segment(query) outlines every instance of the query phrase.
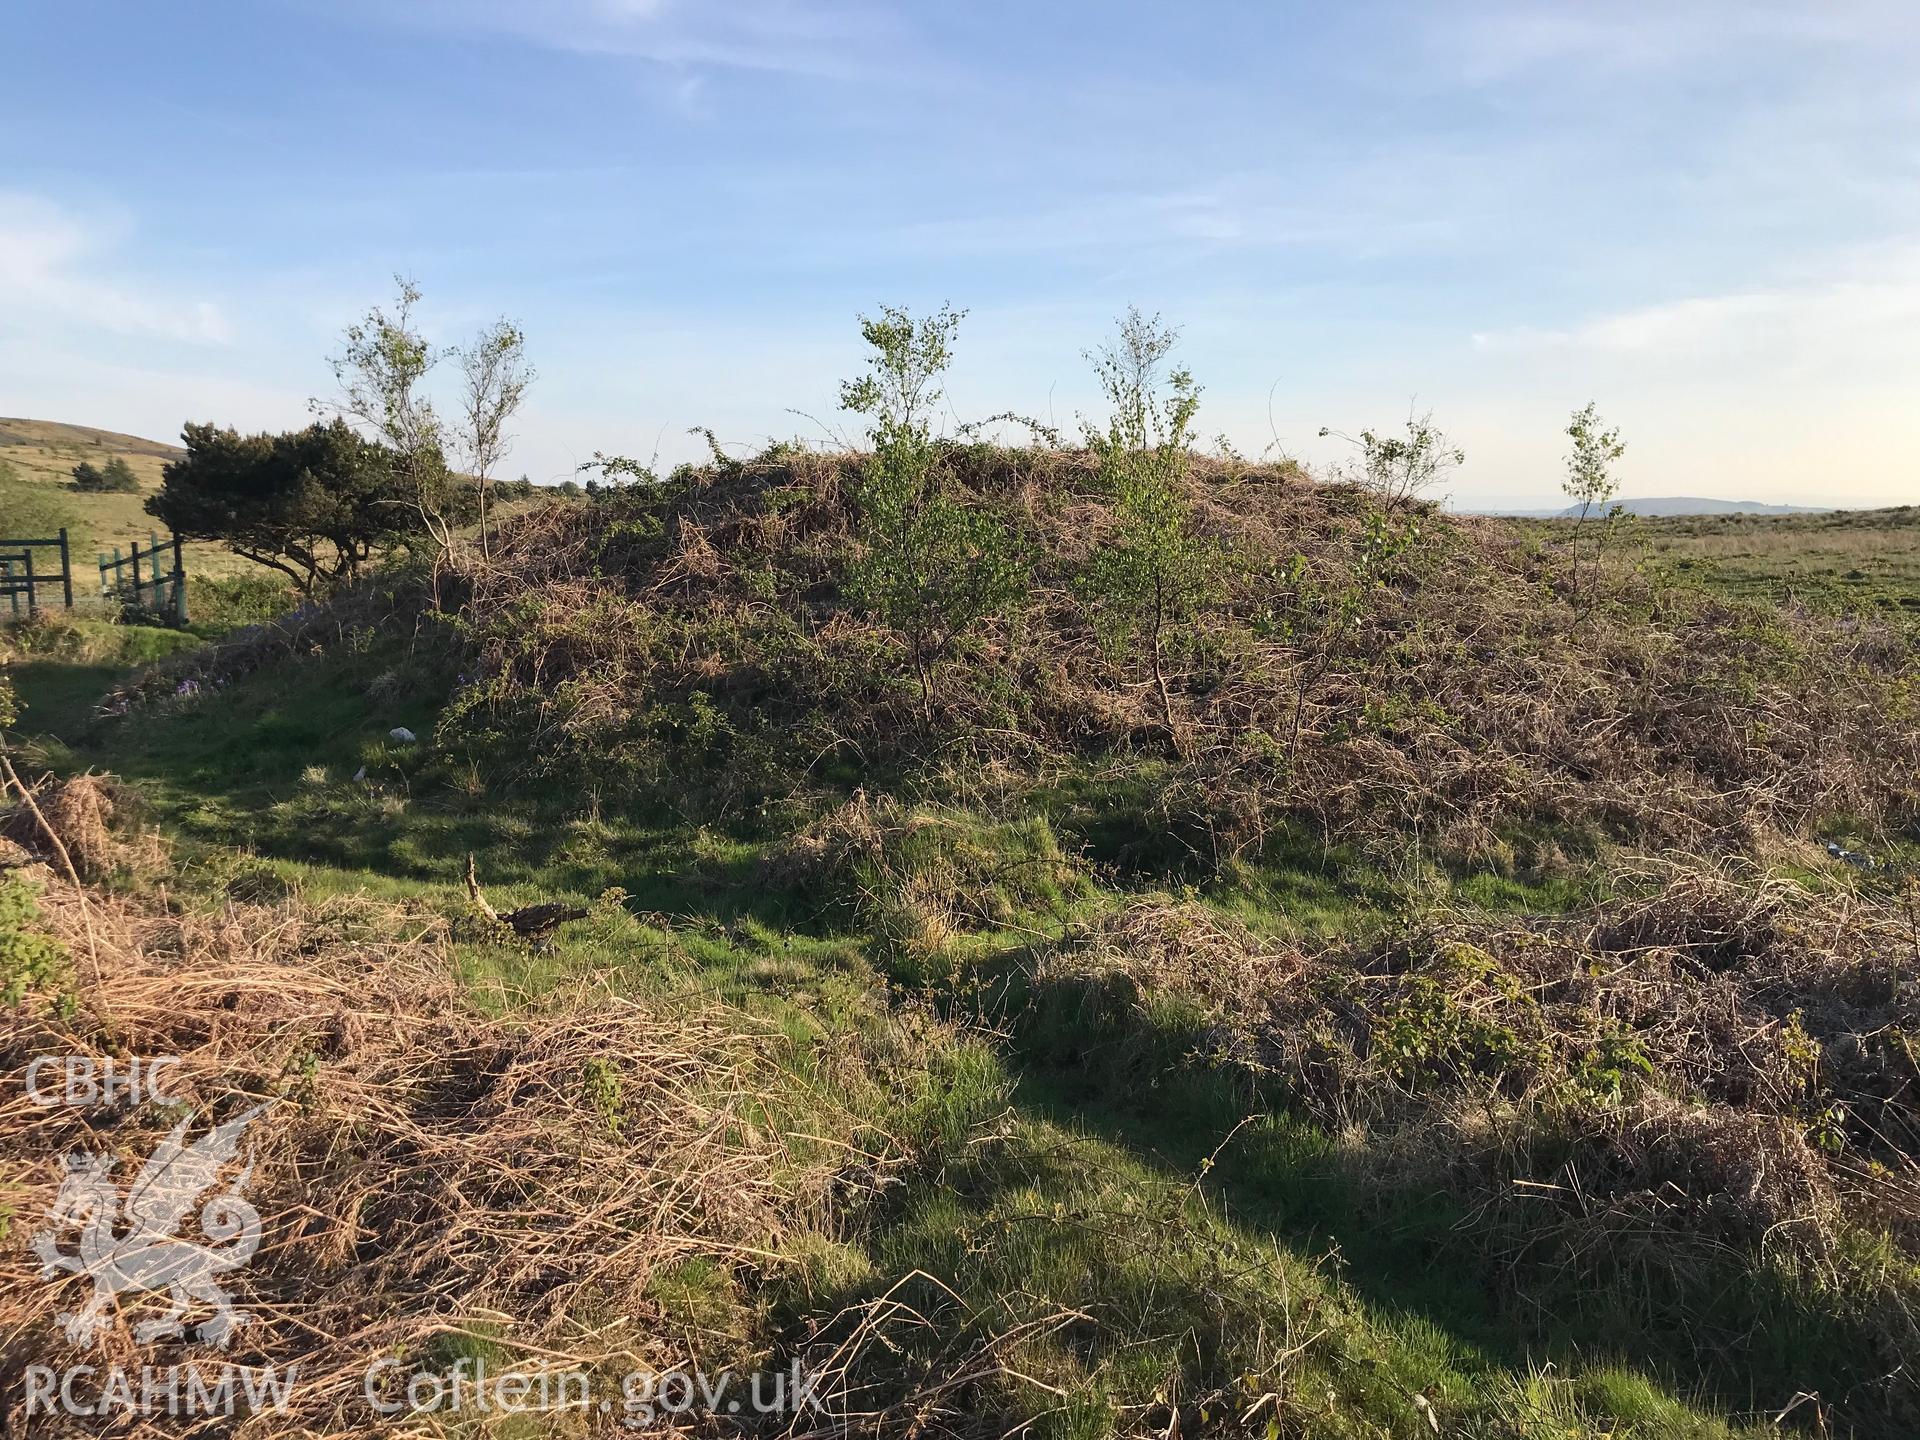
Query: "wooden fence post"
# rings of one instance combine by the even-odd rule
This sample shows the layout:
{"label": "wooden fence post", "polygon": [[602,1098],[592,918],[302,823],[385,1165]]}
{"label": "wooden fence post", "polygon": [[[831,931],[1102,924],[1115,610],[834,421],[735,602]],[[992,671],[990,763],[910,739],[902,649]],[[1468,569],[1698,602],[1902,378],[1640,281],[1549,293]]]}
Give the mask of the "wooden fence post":
{"label": "wooden fence post", "polygon": [[68,528],[61,527],[58,533],[64,601],[65,609],[72,610],[74,606],[72,572]]}
{"label": "wooden fence post", "polygon": [[23,549],[25,564],[25,580],[29,618],[37,612],[37,596],[35,584],[35,572],[33,560],[33,547],[28,546]]}
{"label": "wooden fence post", "polygon": [[184,628],[188,623],[188,615],[185,586],[185,577],[181,539],[177,531],[172,533],[173,572],[172,576],[173,592],[173,608],[175,623]]}

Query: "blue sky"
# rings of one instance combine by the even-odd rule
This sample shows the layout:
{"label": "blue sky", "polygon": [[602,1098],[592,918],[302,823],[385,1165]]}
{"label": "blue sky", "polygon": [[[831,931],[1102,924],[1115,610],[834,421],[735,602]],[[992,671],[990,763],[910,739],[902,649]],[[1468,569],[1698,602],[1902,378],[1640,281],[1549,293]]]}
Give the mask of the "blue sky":
{"label": "blue sky", "polygon": [[508,469],[548,481],[599,449],[686,458],[693,424],[744,445],[834,429],[836,381],[859,363],[854,313],[883,303],[968,306],[949,395],[960,419],[1014,408],[1070,423],[1093,399],[1082,354],[1132,302],[1184,326],[1182,354],[1207,389],[1201,426],[1255,453],[1274,443],[1318,465],[1339,458],[1317,431],[1393,424],[1417,403],[1468,451],[1456,503],[1541,506],[1557,499],[1566,413],[1591,397],[1627,432],[1626,492],[1865,504],[1920,501],[1920,7],[1907,0],[1315,3],[771,0],[12,0],[0,121],[0,412],[171,436],[187,418],[275,428],[303,423],[338,329],[407,272],[427,291],[429,328],[453,341],[502,312],[523,322],[540,373]]}

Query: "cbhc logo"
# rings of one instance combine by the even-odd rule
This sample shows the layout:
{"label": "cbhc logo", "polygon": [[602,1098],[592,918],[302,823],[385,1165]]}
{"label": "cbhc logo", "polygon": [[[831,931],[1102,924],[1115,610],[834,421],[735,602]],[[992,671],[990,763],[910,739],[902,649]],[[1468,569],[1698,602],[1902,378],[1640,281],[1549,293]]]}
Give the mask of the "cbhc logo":
{"label": "cbhc logo", "polygon": [[111,1104],[124,1100],[135,1104],[148,1100],[163,1104],[174,1098],[163,1085],[163,1077],[181,1063],[177,1057],[138,1058],[123,1061],[110,1058],[97,1060],[90,1056],[40,1056],[30,1063],[26,1075],[27,1096],[40,1106]]}

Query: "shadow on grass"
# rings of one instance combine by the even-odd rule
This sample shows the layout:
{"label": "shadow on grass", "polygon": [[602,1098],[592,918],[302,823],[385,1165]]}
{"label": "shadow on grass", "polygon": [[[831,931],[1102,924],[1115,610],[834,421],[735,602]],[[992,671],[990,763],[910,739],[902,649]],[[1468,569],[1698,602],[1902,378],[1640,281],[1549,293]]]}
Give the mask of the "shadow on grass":
{"label": "shadow on grass", "polygon": [[[1540,1360],[1622,1356],[1675,1391],[1731,1413],[1783,1407],[1802,1389],[1836,1400],[1878,1377],[1869,1336],[1752,1267],[1636,1274],[1630,1286],[1581,1288],[1538,1259],[1524,1272],[1483,1256],[1469,1216],[1438,1195],[1357,1186],[1326,1136],[1283,1115],[1261,1089],[1191,1062],[1202,1036],[1177,1024],[1144,1025],[1072,984],[1020,992],[1020,955],[998,962],[1008,994],[1000,1064],[1016,1082],[1017,1160],[998,1164],[970,1142],[995,1087],[967,1071],[907,1122],[941,1130],[952,1162],[902,1188],[870,1239],[871,1260],[885,1277],[927,1268],[1019,1324],[1022,1301],[1090,1304],[1121,1327],[1189,1337],[1197,1369],[1219,1382],[1252,1353],[1233,1336],[1280,1319],[1262,1285],[1313,1284],[1301,1257],[1336,1253],[1341,1275],[1374,1314],[1404,1331],[1398,1372],[1379,1381],[1340,1377],[1382,1414],[1405,1415],[1404,1391],[1425,1385],[1420,1367],[1522,1376]],[[136,782],[179,834],[287,863],[455,887],[471,851],[497,903],[627,890],[630,907],[730,930],[820,932],[826,928],[814,897],[763,883],[760,840],[654,816],[595,813],[577,794],[477,796],[388,732],[400,724],[426,736],[434,714],[432,675],[397,686],[380,658],[340,656],[258,677],[194,708],[124,720],[83,741],[79,756]],[[1395,903],[1379,876],[1324,846],[1286,841],[1259,867],[1213,888],[1221,902],[1334,928]],[[1063,801],[1061,827],[1117,872],[1159,883],[1188,872],[1174,850],[1160,850],[1135,793]],[[1114,1345],[1071,1325],[1057,1343],[1081,1363],[1133,1364],[1151,1394],[1152,1367],[1187,1363],[1181,1343]],[[1196,1250],[1152,1208],[1186,1194],[1217,1150],[1201,1190],[1232,1218]],[[776,943],[738,961],[729,938],[693,960],[709,971],[762,964],[773,991],[811,963]],[[112,679],[71,667],[39,681],[50,703]],[[1861,1435],[1905,1433],[1866,1399],[1851,1418]],[[851,1282],[831,1299],[872,1298],[869,1282]],[[1522,888],[1498,897],[1519,905],[1534,897]]]}
{"label": "shadow on grass", "polygon": [[1909,1435],[1914,1394],[1888,1389],[1889,1362],[1867,1318],[1845,1316],[1846,1300],[1817,1294],[1755,1257],[1705,1245],[1663,1247],[1659,1237],[1639,1236],[1617,1268],[1599,1253],[1580,1257],[1561,1239],[1491,1229],[1497,1222],[1448,1195],[1392,1182],[1385,1168],[1367,1169],[1365,1152],[1343,1154],[1326,1133],[1286,1113],[1284,1099],[1241,1075],[1204,1067],[1207,1037],[1199,1025],[1155,1024],[1086,983],[1057,982],[1030,989],[1018,961],[1009,961],[1006,1034],[1024,1111],[1057,1124],[1078,1127],[1172,1177],[1200,1178],[1234,1222],[1302,1253],[1336,1256],[1342,1277],[1373,1306],[1385,1312],[1418,1315],[1499,1366],[1518,1371],[1551,1360],[1564,1367],[1598,1359],[1621,1359],[1678,1394],[1725,1414],[1777,1414],[1804,1392],[1822,1396],[1847,1433],[1888,1437]]}
{"label": "shadow on grass", "polygon": [[[437,695],[430,676],[402,690],[386,683],[378,658],[329,656],[260,673],[187,707],[130,715],[87,731],[71,759],[108,768],[132,785],[175,837],[206,850],[239,849],[263,860],[338,871],[388,889],[394,880],[423,886],[460,887],[468,854],[477,856],[480,879],[498,904],[542,899],[591,900],[610,887],[624,888],[634,910],[820,932],[819,905],[801,892],[766,883],[760,868],[761,840],[749,829],[709,829],[657,811],[601,810],[567,787],[547,794],[531,783],[504,794],[488,792],[430,754],[424,744],[392,738],[400,726],[423,739],[431,734]],[[99,679],[91,675],[68,682],[76,689]]]}

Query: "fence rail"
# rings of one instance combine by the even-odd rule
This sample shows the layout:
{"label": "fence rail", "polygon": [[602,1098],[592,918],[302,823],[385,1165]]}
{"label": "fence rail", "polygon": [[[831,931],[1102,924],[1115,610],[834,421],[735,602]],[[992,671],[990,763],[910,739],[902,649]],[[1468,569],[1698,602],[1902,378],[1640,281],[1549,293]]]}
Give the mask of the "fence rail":
{"label": "fence rail", "polygon": [[[30,616],[40,608],[39,588],[60,584],[64,606],[70,610],[74,605],[69,532],[63,527],[54,538],[0,538],[0,594],[7,598],[11,615],[18,616],[24,609]],[[36,571],[35,556],[37,548],[57,551],[60,567],[54,572]]]}
{"label": "fence rail", "polygon": [[[102,551],[98,557],[100,600],[128,604],[169,617],[173,623],[184,627],[188,622],[186,583],[181,541],[177,533],[164,540],[151,531],[144,546],[136,539],[125,556],[117,545],[110,556]],[[59,604],[70,611],[75,607],[74,579],[69,532],[64,527],[52,538],[0,537],[0,614],[14,618],[35,615],[50,602],[48,592],[58,586]],[[57,556],[57,569],[39,562]]]}
{"label": "fence rail", "polygon": [[[175,624],[183,626],[188,622],[185,579],[181,540],[176,532],[166,543],[151,531],[148,544],[144,549],[137,540],[132,543],[131,552],[123,559],[119,546],[114,547],[111,559],[104,552],[99,555],[100,591],[103,598],[128,600],[143,609],[169,615]],[[163,558],[169,562],[163,569]]]}

